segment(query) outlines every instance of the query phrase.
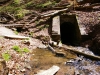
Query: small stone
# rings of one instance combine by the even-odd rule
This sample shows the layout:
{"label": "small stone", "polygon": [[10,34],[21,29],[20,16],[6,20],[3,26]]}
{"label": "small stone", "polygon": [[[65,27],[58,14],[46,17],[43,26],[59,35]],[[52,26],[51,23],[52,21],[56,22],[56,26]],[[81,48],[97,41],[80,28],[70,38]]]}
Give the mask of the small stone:
{"label": "small stone", "polygon": [[53,42],[54,47],[56,44],[57,46],[57,42]]}
{"label": "small stone", "polygon": [[7,74],[10,75],[14,75],[12,74]]}
{"label": "small stone", "polygon": [[26,70],[27,69],[22,69],[21,72],[25,72]]}
{"label": "small stone", "polygon": [[27,69],[31,69],[31,66],[27,65],[29,66],[24,67]]}
{"label": "small stone", "polygon": [[28,40],[24,40],[22,43],[29,45],[30,45],[30,41]]}
{"label": "small stone", "polygon": [[65,63],[71,63],[76,62],[74,60],[70,60]]}

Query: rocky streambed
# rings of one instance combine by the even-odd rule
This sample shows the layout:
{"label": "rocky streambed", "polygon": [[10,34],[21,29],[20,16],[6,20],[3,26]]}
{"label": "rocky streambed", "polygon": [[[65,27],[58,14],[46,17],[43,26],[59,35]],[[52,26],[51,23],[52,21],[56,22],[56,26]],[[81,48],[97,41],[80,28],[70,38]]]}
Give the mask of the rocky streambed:
{"label": "rocky streambed", "polygon": [[33,56],[32,54],[30,65],[31,63],[32,70],[33,72],[31,73],[35,74],[39,72],[40,70],[44,70],[48,69],[54,65],[56,65],[60,67],[60,70],[54,75],[99,75],[100,73],[100,61],[97,61],[86,58],[82,56],[78,56],[75,54],[71,52],[66,51],[66,55],[65,57],[55,56],[55,54],[54,54],[50,51],[46,49],[37,49],[33,51]]}

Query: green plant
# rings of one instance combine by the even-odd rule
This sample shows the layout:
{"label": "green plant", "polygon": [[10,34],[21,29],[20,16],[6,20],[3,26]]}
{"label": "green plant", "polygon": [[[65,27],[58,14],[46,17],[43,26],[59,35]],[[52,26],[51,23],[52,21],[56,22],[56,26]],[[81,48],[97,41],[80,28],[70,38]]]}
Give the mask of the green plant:
{"label": "green plant", "polygon": [[38,23],[39,25],[39,21],[35,21],[36,26]]}
{"label": "green plant", "polygon": [[16,12],[15,13],[15,17],[19,19],[22,19],[23,18],[25,14],[23,9],[19,7],[20,8],[16,8],[15,10]]}
{"label": "green plant", "polygon": [[12,49],[18,52],[22,52],[19,46],[16,45],[12,47]]}
{"label": "green plant", "polygon": [[30,40],[30,38],[26,38],[25,40]]}
{"label": "green plant", "polygon": [[33,32],[29,32],[30,37],[34,36],[33,35]]}
{"label": "green plant", "polygon": [[42,8],[49,7],[55,5],[55,1],[50,2],[52,1],[47,1],[44,3],[40,3],[34,6],[37,8]]}
{"label": "green plant", "polygon": [[3,53],[2,55],[3,59],[7,61],[10,60],[11,57],[9,53]]}
{"label": "green plant", "polygon": [[0,8],[0,12],[8,12],[13,13],[14,11],[14,7],[9,5],[6,7],[2,7]]}
{"label": "green plant", "polygon": [[46,27],[43,26],[39,26],[38,29],[42,30]]}
{"label": "green plant", "polygon": [[41,5],[43,8],[47,6],[52,5],[52,2],[50,1],[47,2]]}
{"label": "green plant", "polygon": [[23,0],[13,0],[13,4],[11,5],[15,6],[20,5],[22,1]]}
{"label": "green plant", "polygon": [[18,46],[16,45],[12,47],[12,49],[20,53],[25,52],[26,53],[31,51],[27,48],[24,48],[22,49]]}
{"label": "green plant", "polygon": [[45,24],[45,28],[48,28],[49,27],[48,23],[46,26]]}
{"label": "green plant", "polygon": [[23,48],[22,51],[26,53],[30,52],[31,51],[27,48]]}
{"label": "green plant", "polygon": [[18,35],[18,31],[14,31],[15,34]]}
{"label": "green plant", "polygon": [[31,9],[36,5],[32,2],[33,1],[29,2],[24,6],[27,8],[31,8]]}

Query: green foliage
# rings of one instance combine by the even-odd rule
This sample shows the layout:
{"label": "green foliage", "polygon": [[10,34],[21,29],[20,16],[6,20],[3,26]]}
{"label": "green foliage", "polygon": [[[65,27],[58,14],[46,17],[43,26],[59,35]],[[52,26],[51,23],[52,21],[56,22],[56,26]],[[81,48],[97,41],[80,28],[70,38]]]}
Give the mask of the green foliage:
{"label": "green foliage", "polygon": [[30,38],[26,38],[25,40],[30,40]]}
{"label": "green foliage", "polygon": [[34,7],[36,5],[31,1],[32,2],[28,2],[25,6],[26,8],[30,8],[29,9]]}
{"label": "green foliage", "polygon": [[10,59],[11,57],[9,53],[3,53],[2,56],[5,61],[11,60]]}
{"label": "green foliage", "polygon": [[[25,15],[26,14],[30,12],[26,10],[28,9],[28,10],[33,9],[34,9],[38,10],[36,9],[40,10],[44,8],[46,8],[54,6],[56,3],[55,1],[51,0],[13,0],[8,3],[7,4],[7,5],[0,6],[0,13],[5,12],[3,13],[8,13],[12,15],[14,16],[12,17],[15,17],[17,19],[22,19]],[[30,8],[31,9],[29,9],[29,8]]]}
{"label": "green foliage", "polygon": [[52,5],[52,3],[53,2],[49,1],[43,4],[42,5],[43,8],[47,6]]}
{"label": "green foliage", "polygon": [[40,21],[35,21],[36,26],[38,24],[39,24]]}
{"label": "green foliage", "polygon": [[29,32],[30,37],[32,37],[34,33],[33,32]]}
{"label": "green foliage", "polygon": [[8,12],[13,13],[14,11],[14,7],[9,5],[7,7],[3,6],[4,7],[0,7],[0,13],[3,12]]}
{"label": "green foliage", "polygon": [[49,27],[48,23],[46,26],[45,24],[45,28],[48,28]]}
{"label": "green foliage", "polygon": [[31,51],[27,48],[23,48],[22,51],[26,53],[30,52]]}
{"label": "green foliage", "polygon": [[33,1],[28,2],[25,6],[27,7],[25,8],[31,8],[32,9],[33,8],[38,9],[42,9],[47,7],[51,7],[56,4],[55,1],[49,1],[51,0],[47,1],[38,1],[40,0],[36,1],[35,0]]}
{"label": "green foliage", "polygon": [[42,30],[49,27],[48,23],[47,25],[43,25],[36,27],[40,30]]}
{"label": "green foliage", "polygon": [[15,34],[18,35],[18,31],[14,31]]}
{"label": "green foliage", "polygon": [[26,14],[30,11],[24,9],[21,7],[16,7],[16,8],[13,6],[8,6],[6,7],[2,7],[0,8],[0,12],[11,13],[9,14],[14,14],[14,18],[15,17],[18,19],[22,19],[25,15]]}
{"label": "green foliage", "polygon": [[15,9],[16,13],[15,11],[15,17],[19,19],[22,19],[25,15],[26,11],[25,13],[25,10],[19,7]]}
{"label": "green foliage", "polygon": [[24,52],[27,53],[31,51],[27,48],[24,48],[22,49],[18,46],[16,45],[12,47],[12,49],[20,53]]}
{"label": "green foliage", "polygon": [[36,8],[43,8],[55,5],[55,2],[53,1],[54,2],[48,1],[47,2],[42,4],[43,3],[36,5]]}
{"label": "green foliage", "polygon": [[12,47],[12,49],[18,52],[22,52],[19,46],[16,45]]}
{"label": "green foliage", "polygon": [[12,5],[15,6],[17,6],[21,4],[22,0],[13,0],[13,1]]}
{"label": "green foliage", "polygon": [[39,26],[38,29],[40,30],[44,29],[44,26]]}

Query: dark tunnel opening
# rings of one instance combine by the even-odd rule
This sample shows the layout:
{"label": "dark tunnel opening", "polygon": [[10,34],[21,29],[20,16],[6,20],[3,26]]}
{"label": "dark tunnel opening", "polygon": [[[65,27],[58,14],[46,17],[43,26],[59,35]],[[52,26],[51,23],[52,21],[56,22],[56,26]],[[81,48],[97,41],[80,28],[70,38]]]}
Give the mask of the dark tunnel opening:
{"label": "dark tunnel opening", "polygon": [[65,22],[61,24],[60,27],[61,37],[61,41],[62,43],[67,45],[78,46],[79,44],[77,40],[77,37],[76,26],[70,22]]}

